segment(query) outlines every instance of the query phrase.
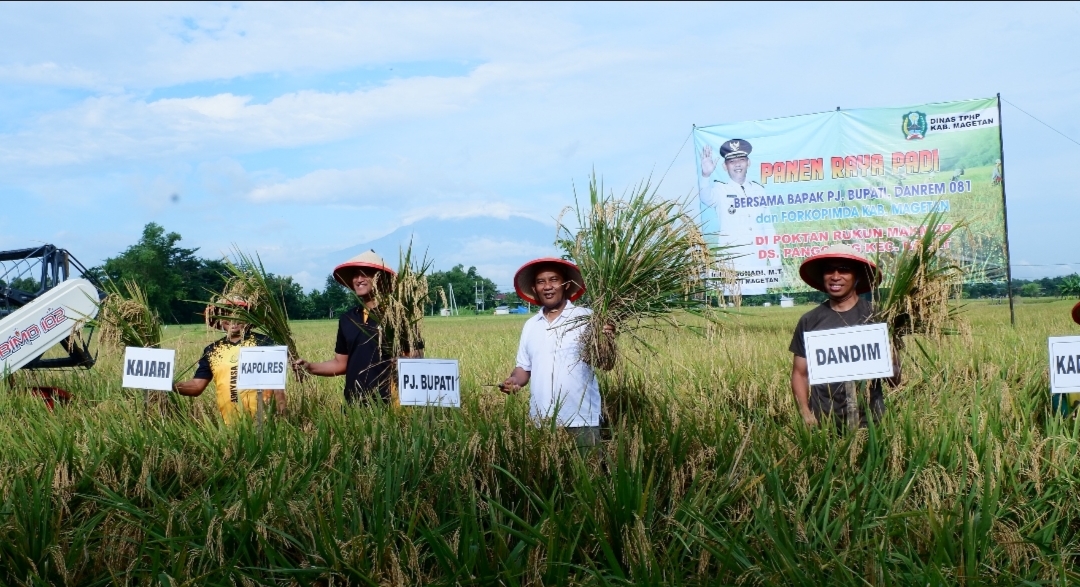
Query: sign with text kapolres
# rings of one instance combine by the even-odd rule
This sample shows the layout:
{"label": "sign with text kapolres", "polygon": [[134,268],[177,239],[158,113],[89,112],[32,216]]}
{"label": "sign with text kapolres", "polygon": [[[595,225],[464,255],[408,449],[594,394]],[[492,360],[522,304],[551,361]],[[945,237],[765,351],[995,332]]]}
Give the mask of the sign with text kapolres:
{"label": "sign with text kapolres", "polygon": [[447,359],[398,359],[398,393],[401,406],[421,406],[460,407],[460,380],[457,360]]}
{"label": "sign with text kapolres", "polygon": [[804,338],[809,374],[810,385],[838,382],[893,377],[893,366],[887,324],[871,324],[834,329],[805,332]]}
{"label": "sign with text kapolres", "polygon": [[707,237],[715,244],[731,246],[741,294],[761,294],[808,290],[797,274],[800,262],[830,244],[845,243],[871,256],[895,254],[922,231],[922,221],[930,211],[942,211],[946,230],[963,219],[967,225],[950,239],[948,254],[964,265],[968,283],[1005,283],[1005,260],[1001,152],[997,98],[890,108],[844,110],[767,120],[695,128],[694,133],[701,217]]}
{"label": "sign with text kapolres", "polygon": [[245,347],[240,349],[236,375],[236,383],[237,389],[284,390],[286,384],[287,346],[264,346],[262,347]]}
{"label": "sign with text kapolres", "polygon": [[1070,336],[1066,337],[1049,337],[1050,378],[1051,388],[1051,393],[1075,393],[1080,392],[1080,336]]}
{"label": "sign with text kapolres", "polygon": [[173,378],[175,358],[175,350],[132,347],[126,347],[125,351],[122,387],[163,391],[171,391],[173,383]]}

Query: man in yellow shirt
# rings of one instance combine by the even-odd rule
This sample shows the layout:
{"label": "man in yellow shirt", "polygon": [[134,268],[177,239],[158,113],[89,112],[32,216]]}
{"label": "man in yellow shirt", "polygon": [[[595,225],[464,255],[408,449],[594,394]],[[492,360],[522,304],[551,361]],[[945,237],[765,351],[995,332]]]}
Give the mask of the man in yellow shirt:
{"label": "man in yellow shirt", "polygon": [[[175,391],[185,396],[196,397],[202,394],[212,379],[215,383],[216,403],[227,426],[233,424],[244,410],[253,417],[258,411],[258,390],[238,390],[236,386],[239,356],[241,347],[264,346],[273,346],[274,342],[267,336],[251,332],[249,325],[237,321],[211,317],[210,325],[225,331],[226,336],[206,347],[192,379],[174,385]],[[278,413],[285,413],[285,396],[283,390],[262,390],[263,398],[268,406],[272,400],[276,404]],[[247,308],[247,302],[232,300],[230,304]]]}

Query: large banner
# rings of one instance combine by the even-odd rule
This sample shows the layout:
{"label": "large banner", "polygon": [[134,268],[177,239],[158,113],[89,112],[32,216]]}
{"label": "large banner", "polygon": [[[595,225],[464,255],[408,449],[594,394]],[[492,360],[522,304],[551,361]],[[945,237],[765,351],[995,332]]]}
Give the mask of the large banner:
{"label": "large banner", "polygon": [[949,255],[964,264],[968,283],[1004,283],[1006,266],[999,110],[996,98],[892,108],[858,109],[695,128],[694,133],[702,222],[713,243],[732,247],[740,291],[745,295],[809,290],[797,276],[800,261],[837,242],[849,245],[873,257],[893,254],[922,229],[921,222],[930,211],[941,211],[948,226],[963,220],[966,226],[949,241]]}

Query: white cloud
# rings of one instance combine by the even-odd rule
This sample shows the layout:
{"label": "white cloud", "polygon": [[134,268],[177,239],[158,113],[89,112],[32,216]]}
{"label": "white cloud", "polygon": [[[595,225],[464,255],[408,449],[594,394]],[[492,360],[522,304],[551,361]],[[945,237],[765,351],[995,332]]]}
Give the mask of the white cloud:
{"label": "white cloud", "polygon": [[345,170],[329,169],[316,170],[298,178],[253,188],[247,197],[256,202],[342,202],[361,205],[382,202],[387,195],[399,193],[411,180],[402,171],[377,167]]}

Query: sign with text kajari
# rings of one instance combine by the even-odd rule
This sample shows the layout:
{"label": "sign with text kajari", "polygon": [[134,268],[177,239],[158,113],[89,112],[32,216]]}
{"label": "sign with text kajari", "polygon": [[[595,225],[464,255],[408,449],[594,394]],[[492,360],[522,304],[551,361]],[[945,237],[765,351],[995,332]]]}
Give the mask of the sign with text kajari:
{"label": "sign with text kajari", "polygon": [[998,100],[994,98],[891,108],[844,110],[774,119],[694,128],[701,220],[712,243],[731,247],[741,294],[761,294],[809,290],[797,276],[800,262],[831,244],[846,244],[869,255],[893,255],[923,231],[922,222],[929,212],[941,211],[945,231],[962,220],[967,224],[950,239],[946,253],[965,267],[965,279],[971,283],[1005,283],[1003,181]]}
{"label": "sign with text kajari", "polygon": [[168,391],[172,391],[175,356],[175,350],[133,347],[125,347],[122,387],[129,388]]}
{"label": "sign with text kajari", "polygon": [[810,385],[891,377],[894,372],[887,324],[870,324],[842,328],[805,332],[804,338]]}
{"label": "sign with text kajari", "polygon": [[398,359],[398,393],[401,406],[419,406],[460,407],[460,380],[457,360],[447,359]]}
{"label": "sign with text kajari", "polygon": [[1065,337],[1049,337],[1050,380],[1052,393],[1075,393],[1080,392],[1080,336],[1069,336]]}
{"label": "sign with text kajari", "polygon": [[288,357],[287,346],[261,346],[257,347],[244,347],[240,349],[236,379],[237,389],[284,390],[286,383],[286,368]]}

